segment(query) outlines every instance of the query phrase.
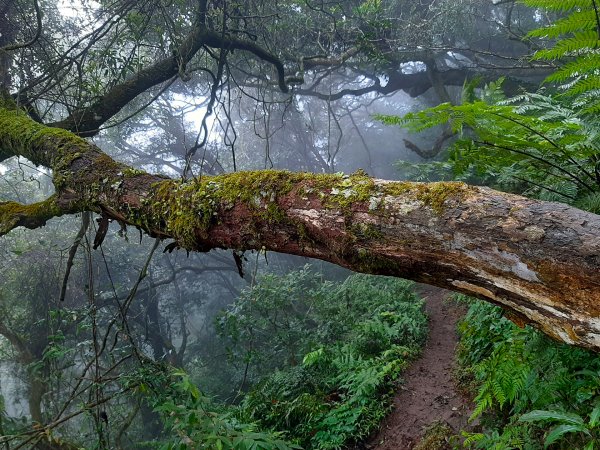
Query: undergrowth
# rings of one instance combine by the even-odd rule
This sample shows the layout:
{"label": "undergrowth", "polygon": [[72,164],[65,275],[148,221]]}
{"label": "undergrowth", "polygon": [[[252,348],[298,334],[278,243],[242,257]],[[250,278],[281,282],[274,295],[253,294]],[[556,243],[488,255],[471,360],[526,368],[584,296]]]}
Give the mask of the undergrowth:
{"label": "undergrowth", "polygon": [[[421,303],[412,292],[410,282],[388,278],[359,275],[353,275],[340,285],[310,282],[311,274],[306,270],[281,277],[266,278],[254,292],[254,301],[243,300],[234,306],[225,329],[239,331],[239,318],[251,318],[250,322],[254,334],[262,322],[255,314],[264,307],[273,314],[282,314],[277,321],[284,328],[270,335],[270,342],[262,342],[275,351],[288,332],[284,325],[292,322],[289,317],[302,317],[295,322],[298,331],[294,336],[296,355],[288,353],[281,359],[279,368],[262,378],[248,393],[241,404],[240,415],[245,421],[255,421],[265,428],[280,431],[290,440],[308,449],[335,449],[365,437],[376,428],[388,411],[397,378],[409,360],[416,356],[426,336],[427,322]],[[271,286],[287,286],[276,294],[292,300],[287,311],[272,309],[269,305],[271,297],[259,295]]]}
{"label": "undergrowth", "polygon": [[467,315],[458,327],[461,335],[459,357],[464,379],[470,379],[477,393],[475,400],[476,406],[472,418],[479,418],[484,430],[480,433],[465,433],[467,447],[485,449],[519,449],[530,450],[546,448],[566,450],[582,449],[589,450],[600,448],[600,358],[592,352],[556,342],[529,327],[522,329],[503,317],[501,309],[484,302],[473,300]]}
{"label": "undergrowth", "polygon": [[[215,346],[213,356],[227,354],[227,358],[220,357],[222,371],[212,369],[212,379],[208,372],[190,366],[190,375],[181,370],[144,374],[133,381],[151,399],[151,406],[161,415],[166,426],[176,438],[160,445],[161,449],[184,449],[192,443],[204,442],[199,448],[238,449],[339,449],[370,434],[389,411],[398,378],[410,360],[418,354],[427,334],[427,321],[422,303],[413,292],[411,282],[390,278],[354,274],[341,283],[328,282],[308,267],[284,276],[267,275],[246,291],[215,321],[221,337],[221,346]],[[207,367],[199,360],[198,367]]]}

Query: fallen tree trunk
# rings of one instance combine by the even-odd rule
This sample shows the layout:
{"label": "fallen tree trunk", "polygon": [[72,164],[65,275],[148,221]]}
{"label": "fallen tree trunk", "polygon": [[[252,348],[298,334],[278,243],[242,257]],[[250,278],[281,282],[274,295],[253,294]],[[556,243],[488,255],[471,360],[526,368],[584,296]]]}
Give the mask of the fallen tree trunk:
{"label": "fallen tree trunk", "polygon": [[562,204],[539,201],[460,183],[429,183],[395,182],[373,179],[361,172],[350,175],[320,175],[274,171],[245,172],[213,177],[206,176],[186,182],[172,180],[138,171],[112,160],[95,146],[69,132],[39,125],[12,108],[0,109],[0,152],[23,156],[38,164],[54,169],[55,196],[37,205],[21,205],[9,202],[0,203],[0,235],[19,225],[35,228],[42,225],[51,217],[83,210],[97,211],[105,218],[136,226],[153,236],[173,239],[178,247],[201,252],[220,247],[242,250],[269,250],[321,259],[361,272],[402,277],[476,296],[506,307],[516,322],[531,323],[558,340],[596,350],[600,350],[600,217]]}

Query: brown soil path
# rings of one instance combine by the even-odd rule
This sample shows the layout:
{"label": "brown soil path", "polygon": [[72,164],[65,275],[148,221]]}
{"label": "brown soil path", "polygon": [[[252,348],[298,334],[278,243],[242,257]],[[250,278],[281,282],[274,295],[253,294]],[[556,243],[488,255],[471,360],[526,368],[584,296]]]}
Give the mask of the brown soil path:
{"label": "brown soil path", "polygon": [[435,422],[446,423],[457,433],[466,427],[471,410],[471,402],[459,392],[452,375],[454,364],[455,348],[458,341],[456,330],[456,324],[465,313],[465,308],[454,302],[445,301],[450,292],[441,289],[425,286],[418,290],[426,301],[426,310],[430,319],[428,340],[421,357],[412,364],[403,375],[404,382],[394,400],[394,409],[382,424],[379,433],[371,439],[365,448],[377,450],[411,450],[420,440],[428,426]]}

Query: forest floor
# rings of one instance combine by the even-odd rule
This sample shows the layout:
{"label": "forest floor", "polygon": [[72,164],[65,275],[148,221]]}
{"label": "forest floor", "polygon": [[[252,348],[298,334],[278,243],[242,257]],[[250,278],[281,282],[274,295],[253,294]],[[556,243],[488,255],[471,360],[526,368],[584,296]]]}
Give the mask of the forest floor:
{"label": "forest floor", "polygon": [[420,358],[412,363],[402,376],[404,381],[394,400],[393,410],[382,424],[379,432],[366,443],[366,448],[376,450],[411,450],[418,444],[428,429],[437,424],[444,424],[450,427],[454,433],[458,433],[467,426],[467,421],[472,411],[472,401],[459,389],[453,376],[455,365],[455,353],[458,337],[456,329],[457,323],[466,313],[466,308],[461,304],[447,300],[450,293],[444,290],[423,285],[418,291],[426,301],[426,311],[429,317],[429,336]]}

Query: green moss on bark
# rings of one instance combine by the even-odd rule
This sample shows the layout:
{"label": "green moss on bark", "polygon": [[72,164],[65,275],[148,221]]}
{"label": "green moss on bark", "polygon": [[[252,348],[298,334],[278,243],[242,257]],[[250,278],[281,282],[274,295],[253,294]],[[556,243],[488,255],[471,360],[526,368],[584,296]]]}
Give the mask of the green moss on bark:
{"label": "green moss on bark", "polygon": [[24,156],[36,164],[42,165],[54,169],[56,165],[65,166],[65,158],[74,158],[89,148],[89,144],[81,138],[66,130],[51,128],[33,121],[21,111],[0,108],[0,144],[4,150],[13,154]]}
{"label": "green moss on bark", "polygon": [[468,193],[469,186],[461,182],[437,182],[429,183],[407,182],[391,182],[384,184],[383,189],[384,195],[395,196],[406,196],[413,198],[421,203],[425,206],[432,208],[438,214],[442,214],[445,209],[445,203],[449,200],[463,200]]}
{"label": "green moss on bark", "polygon": [[285,220],[286,215],[277,204],[277,198],[288,193],[302,180],[303,175],[282,171],[268,171],[244,172],[215,176],[206,176],[186,182],[167,180],[155,185],[150,206],[150,222],[156,226],[164,227],[167,232],[172,234],[183,248],[194,248],[197,244],[197,235],[205,237],[210,227],[217,222],[219,211],[232,209],[235,205],[240,205],[248,209],[257,220],[274,224]]}
{"label": "green moss on bark", "polygon": [[[350,175],[293,173],[285,171],[266,170],[262,171],[240,172],[216,176],[206,176],[186,182],[173,180],[167,180],[154,186],[148,205],[150,213],[145,222],[139,225],[163,230],[174,237],[183,248],[195,248],[198,244],[198,240],[206,238],[211,227],[218,222],[220,213],[236,207],[245,208],[256,222],[264,224],[294,225],[299,230],[297,235],[301,236],[307,232],[291,222],[278,200],[290,193],[305,199],[318,198],[320,207],[340,210],[344,216],[351,217],[355,209],[378,212],[384,196],[409,196],[442,214],[447,199],[460,197],[467,191],[464,183],[434,183],[430,185],[422,183],[400,182],[385,183],[380,185],[362,171]],[[372,240],[381,237],[381,233],[375,224],[352,224],[348,229],[356,240]]]}
{"label": "green moss on bark", "polygon": [[14,202],[0,202],[0,236],[8,232],[18,226],[24,226],[30,228],[35,228],[44,225],[50,219],[62,215],[63,212],[56,202],[56,198],[53,196],[44,201],[27,205]]}

